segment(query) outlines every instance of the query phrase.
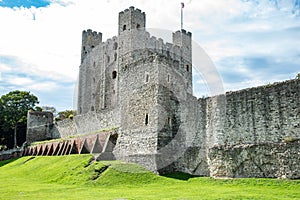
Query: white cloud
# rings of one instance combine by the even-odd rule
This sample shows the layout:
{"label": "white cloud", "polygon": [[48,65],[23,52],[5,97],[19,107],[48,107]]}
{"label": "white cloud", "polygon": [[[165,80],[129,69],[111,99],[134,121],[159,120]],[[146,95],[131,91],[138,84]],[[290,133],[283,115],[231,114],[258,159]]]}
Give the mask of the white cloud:
{"label": "white cloud", "polygon": [[8,83],[19,86],[24,86],[29,85],[35,82],[32,80],[33,79],[22,77],[12,77],[12,78],[8,80]]}
{"label": "white cloud", "polygon": [[0,64],[0,72],[9,71],[11,70],[11,67],[5,64],[1,63]]}
{"label": "white cloud", "polygon": [[28,86],[31,89],[37,91],[45,91],[43,92],[51,91],[59,89],[59,87],[56,83],[52,82],[44,82],[40,83],[35,83]]}
{"label": "white cloud", "polygon": [[[51,4],[46,7],[38,8],[6,8],[0,7],[0,19],[9,19],[0,21],[1,32],[0,43],[0,55],[6,55],[12,57],[17,61],[14,66],[6,63],[0,63],[0,72],[4,81],[5,72],[12,71],[26,73],[36,77],[31,79],[32,83],[27,82],[27,86],[39,90],[45,89],[54,93],[58,85],[68,82],[74,83],[76,81],[80,59],[81,31],[89,28],[103,33],[103,38],[107,39],[117,34],[118,13],[132,5],[139,8],[146,13],[147,27],[152,28],[160,28],[172,30],[180,29],[180,4],[182,0],[171,1],[163,0],[131,0],[114,1],[84,0],[51,0]],[[218,1],[204,0],[200,1],[192,0],[185,0],[184,17],[184,28],[193,33],[193,39],[203,47],[222,73],[226,70],[238,75],[243,74],[245,78],[254,80],[243,80],[245,84],[235,84],[241,87],[265,80],[274,80],[267,76],[268,71],[255,76],[249,66],[235,58],[263,57],[276,59],[280,63],[285,63],[292,59],[299,62],[300,46],[300,40],[298,39],[300,23],[299,18],[293,11],[294,1],[290,0],[271,1],[267,0],[258,1],[254,0],[226,0]],[[224,65],[223,60],[232,60],[231,66]],[[43,83],[36,82],[44,78]],[[269,70],[275,70],[271,66]]]}

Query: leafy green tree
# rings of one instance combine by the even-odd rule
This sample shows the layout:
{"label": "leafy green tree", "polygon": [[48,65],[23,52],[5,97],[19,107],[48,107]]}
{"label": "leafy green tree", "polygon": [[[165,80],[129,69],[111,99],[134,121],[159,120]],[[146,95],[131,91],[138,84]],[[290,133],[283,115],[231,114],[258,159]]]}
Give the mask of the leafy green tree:
{"label": "leafy green tree", "polygon": [[72,110],[64,110],[66,111],[62,111],[58,113],[58,117],[56,117],[56,121],[62,120],[66,118],[70,118],[71,119],[77,114],[76,111]]}
{"label": "leafy green tree", "polygon": [[40,107],[38,106],[36,106],[34,110],[36,111],[40,111],[40,112],[44,110]]}
{"label": "leafy green tree", "polygon": [[0,101],[0,118],[2,119],[3,127],[10,128],[14,130],[14,147],[18,146],[17,145],[17,127],[19,123],[26,123],[28,110],[34,110],[35,104],[39,104],[38,98],[29,92],[25,91],[20,91],[16,90],[16,91],[9,92],[8,94],[1,96]]}

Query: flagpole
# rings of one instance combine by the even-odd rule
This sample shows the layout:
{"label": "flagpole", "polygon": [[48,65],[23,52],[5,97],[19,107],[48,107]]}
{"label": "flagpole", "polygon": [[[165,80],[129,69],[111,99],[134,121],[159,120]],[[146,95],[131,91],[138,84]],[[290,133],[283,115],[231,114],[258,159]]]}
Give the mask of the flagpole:
{"label": "flagpole", "polygon": [[182,1],[181,6],[181,31],[183,28],[183,12],[184,4]]}

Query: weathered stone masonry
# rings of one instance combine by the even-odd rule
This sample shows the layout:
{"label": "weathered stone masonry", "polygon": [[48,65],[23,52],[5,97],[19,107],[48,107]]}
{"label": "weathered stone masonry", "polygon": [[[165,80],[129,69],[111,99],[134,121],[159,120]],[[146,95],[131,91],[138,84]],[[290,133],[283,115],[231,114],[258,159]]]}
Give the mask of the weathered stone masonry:
{"label": "weathered stone masonry", "polygon": [[184,30],[173,33],[173,43],[164,43],[162,39],[153,37],[145,30],[146,16],[141,10],[131,7],[119,13],[119,34],[103,43],[102,34],[88,30],[83,32],[82,36],[81,59],[79,78],[78,113],[72,120],[68,119],[53,125],[43,117],[38,117],[33,113],[29,113],[28,134],[27,141],[43,140],[50,137],[56,138],[92,134],[101,134],[101,130],[115,129],[118,134],[116,145],[111,148],[116,159],[138,163],[153,171],[161,173],[180,171],[196,175],[220,177],[277,177],[300,178],[300,155],[299,151],[300,125],[300,102],[299,98],[300,80],[296,79],[264,86],[233,92],[229,92],[224,95],[198,99],[192,95],[192,58],[191,33]]}
{"label": "weathered stone masonry", "polygon": [[[299,96],[300,86],[300,79],[295,79],[279,83],[247,89],[235,92],[230,92],[226,93],[226,108],[224,117],[216,117],[212,108],[213,103],[221,96],[202,99],[198,99],[198,115],[197,119],[198,123],[194,138],[194,142],[177,162],[177,169],[190,173],[201,175],[209,175],[219,177],[280,177],[299,178],[300,160],[299,142],[297,142],[300,138],[300,100]],[[214,131],[210,126],[216,126],[216,123],[220,125]]]}

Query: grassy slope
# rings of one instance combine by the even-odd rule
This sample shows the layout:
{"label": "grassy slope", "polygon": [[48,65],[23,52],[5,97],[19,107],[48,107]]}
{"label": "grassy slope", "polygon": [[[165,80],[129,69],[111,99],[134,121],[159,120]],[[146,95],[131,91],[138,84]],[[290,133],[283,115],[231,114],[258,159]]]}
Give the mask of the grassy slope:
{"label": "grassy slope", "polygon": [[112,162],[91,162],[91,155],[75,155],[73,156],[47,157],[24,157],[13,161],[9,163],[0,162],[0,199],[118,199],[122,198],[131,199],[281,199],[300,199],[300,181],[277,180],[267,179],[241,179],[217,180],[209,178],[191,178],[185,181],[155,175],[134,164],[127,164],[116,161]]}

